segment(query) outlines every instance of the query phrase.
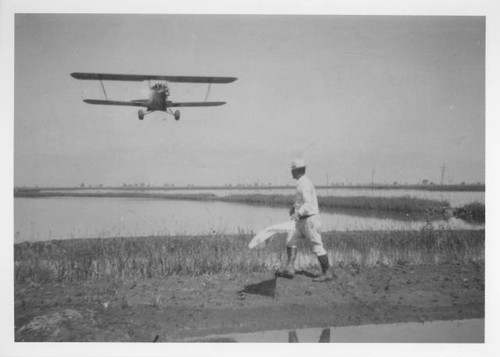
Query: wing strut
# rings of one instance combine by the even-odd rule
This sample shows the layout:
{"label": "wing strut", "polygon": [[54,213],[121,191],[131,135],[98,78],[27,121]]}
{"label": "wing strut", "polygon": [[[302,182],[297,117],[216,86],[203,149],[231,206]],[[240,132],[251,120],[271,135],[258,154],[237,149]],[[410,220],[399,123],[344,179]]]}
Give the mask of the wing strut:
{"label": "wing strut", "polygon": [[105,87],[104,87],[102,79],[100,81],[102,89],[103,89],[104,95],[106,100],[108,100],[107,93],[106,95]]}
{"label": "wing strut", "polygon": [[208,100],[210,92],[211,86],[211,82],[210,84],[209,82],[208,87],[205,97],[205,102]]}

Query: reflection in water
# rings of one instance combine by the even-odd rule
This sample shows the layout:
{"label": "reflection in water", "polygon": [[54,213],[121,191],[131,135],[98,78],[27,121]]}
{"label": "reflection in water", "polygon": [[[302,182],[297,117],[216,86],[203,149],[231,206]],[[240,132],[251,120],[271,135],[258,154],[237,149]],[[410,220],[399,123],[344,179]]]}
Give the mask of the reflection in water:
{"label": "reflection in water", "polygon": [[327,329],[323,329],[322,331],[318,342],[323,343],[329,343],[330,341],[330,330],[328,327]]}
{"label": "reflection in water", "polygon": [[[318,342],[321,343],[330,343],[330,328],[326,328],[321,331]],[[288,332],[288,342],[291,343],[296,343],[300,342],[298,338],[297,334],[295,330]]]}
{"label": "reflection in water", "polygon": [[199,342],[218,343],[232,343],[239,342],[233,338],[227,337],[208,337],[210,338],[200,339],[196,339],[188,342]]}
{"label": "reflection in water", "polygon": [[484,319],[469,319],[471,320],[437,321],[419,323],[415,322],[407,323],[351,326],[323,328],[315,328],[275,331],[268,331],[220,336],[205,337],[203,341],[218,339],[219,342],[224,338],[229,338],[237,342],[257,342],[308,343],[312,342],[351,343],[484,343]]}

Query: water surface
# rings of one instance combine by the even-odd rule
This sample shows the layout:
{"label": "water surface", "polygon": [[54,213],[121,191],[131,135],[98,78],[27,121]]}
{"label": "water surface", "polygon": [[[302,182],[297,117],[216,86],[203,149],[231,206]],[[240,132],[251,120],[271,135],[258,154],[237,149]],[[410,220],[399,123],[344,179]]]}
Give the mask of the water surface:
{"label": "water surface", "polygon": [[[15,242],[60,239],[130,236],[167,235],[187,234],[192,235],[226,233],[254,233],[270,225],[283,222],[288,219],[288,208],[253,206],[243,204],[222,202],[126,198],[53,197],[45,198],[14,198],[14,230]],[[356,216],[344,213],[327,213],[322,213],[323,231],[368,230],[412,230],[419,229],[426,225],[426,221],[415,221],[410,218],[390,217]],[[433,227],[448,229],[471,229],[484,228],[484,225],[473,225],[455,218],[448,220],[440,220],[432,222]]]}
{"label": "water surface", "polygon": [[211,336],[193,341],[200,342],[208,341],[217,342],[275,342],[296,343],[300,342],[313,343],[431,343],[484,343],[484,319],[469,319],[467,320],[437,321],[418,323],[402,323],[321,328],[311,328],[294,330],[267,331],[239,334],[232,334],[220,336]]}

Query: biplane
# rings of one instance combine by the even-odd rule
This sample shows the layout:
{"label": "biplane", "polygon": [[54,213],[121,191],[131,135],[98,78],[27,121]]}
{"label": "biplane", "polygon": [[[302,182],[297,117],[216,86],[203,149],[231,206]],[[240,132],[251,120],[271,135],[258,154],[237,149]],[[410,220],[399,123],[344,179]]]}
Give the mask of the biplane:
{"label": "biplane", "polygon": [[[206,98],[210,89],[210,84],[220,84],[233,82],[238,78],[232,77],[185,76],[145,75],[123,74],[85,73],[75,72],[70,74],[74,79],[89,80],[99,80],[106,100],[94,99],[83,99],[85,103],[100,105],[111,105],[141,107],[146,108],[145,112],[142,108],[138,112],[138,119],[143,120],[145,116],[156,111],[162,111],[174,116],[176,120],[180,120],[180,110],[173,111],[172,108],[181,107],[210,107],[223,105],[227,102],[217,101],[189,102],[174,102],[169,100],[170,92],[167,82],[178,83],[203,83],[209,85]],[[141,99],[128,101],[108,100],[103,82],[108,80],[113,81],[148,81],[150,93],[149,99]],[[152,80],[157,82],[151,85]]]}

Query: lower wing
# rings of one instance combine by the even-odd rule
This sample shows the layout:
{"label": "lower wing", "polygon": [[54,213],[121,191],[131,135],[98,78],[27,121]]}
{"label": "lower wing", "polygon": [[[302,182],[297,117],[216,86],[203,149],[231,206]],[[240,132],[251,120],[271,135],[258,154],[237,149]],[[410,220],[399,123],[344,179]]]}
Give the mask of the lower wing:
{"label": "lower wing", "polygon": [[87,99],[82,100],[86,103],[92,104],[103,105],[112,105],[125,106],[146,107],[146,108],[150,106],[150,101],[146,100],[123,101],[105,100]]}
{"label": "lower wing", "polygon": [[226,102],[176,102],[178,103],[172,102],[168,102],[167,105],[169,107],[201,107],[216,106],[220,106],[226,104]]}

